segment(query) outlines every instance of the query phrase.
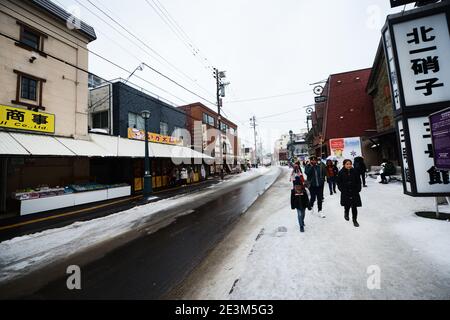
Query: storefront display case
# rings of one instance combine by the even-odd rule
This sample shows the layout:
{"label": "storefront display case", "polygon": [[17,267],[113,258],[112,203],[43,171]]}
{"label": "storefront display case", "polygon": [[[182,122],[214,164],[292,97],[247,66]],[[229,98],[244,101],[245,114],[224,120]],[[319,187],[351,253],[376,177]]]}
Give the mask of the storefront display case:
{"label": "storefront display case", "polygon": [[42,187],[33,189],[22,190],[13,194],[13,198],[20,202],[20,214],[25,215],[53,210],[109,200],[129,196],[131,195],[131,186],[124,184],[104,185],[93,183],[79,185],[70,185],[64,188],[57,187],[57,188]]}

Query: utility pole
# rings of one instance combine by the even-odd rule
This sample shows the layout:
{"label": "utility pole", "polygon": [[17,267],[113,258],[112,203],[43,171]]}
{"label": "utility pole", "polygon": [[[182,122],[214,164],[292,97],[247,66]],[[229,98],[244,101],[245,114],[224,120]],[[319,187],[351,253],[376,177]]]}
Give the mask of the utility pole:
{"label": "utility pole", "polygon": [[218,122],[217,126],[219,131],[219,150],[221,162],[221,178],[223,181],[224,177],[224,167],[222,137],[222,126],[221,115],[222,101],[221,97],[225,97],[225,86],[229,85],[231,83],[224,83],[223,84],[222,79],[226,78],[225,71],[220,71],[216,68],[214,68],[214,76],[216,80],[216,94],[217,98],[218,116]]}
{"label": "utility pole", "polygon": [[256,123],[256,117],[254,116],[250,119],[250,123],[254,130],[254,140],[255,156],[256,168],[258,168],[258,164],[257,147],[256,129],[257,124]]}

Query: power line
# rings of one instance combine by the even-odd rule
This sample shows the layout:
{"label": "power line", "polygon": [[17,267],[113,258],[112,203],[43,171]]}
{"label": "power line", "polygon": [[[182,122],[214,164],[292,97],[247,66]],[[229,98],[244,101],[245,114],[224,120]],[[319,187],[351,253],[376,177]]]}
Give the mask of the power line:
{"label": "power line", "polygon": [[240,100],[230,101],[227,103],[238,103],[255,101],[271,99],[288,96],[305,94],[307,93],[311,93],[311,90],[304,91],[288,93],[270,96],[253,98],[246,99]]}
{"label": "power line", "polygon": [[291,113],[295,111],[299,111],[300,108],[296,108],[285,112],[274,114],[258,118],[260,119],[264,119],[271,118],[286,114]]}
{"label": "power line", "polygon": [[192,40],[178,23],[171,15],[169,12],[159,0],[151,0],[155,7],[148,1],[150,0],[145,0],[149,6],[153,7],[152,8],[168,26],[177,37],[188,49],[199,61],[203,65],[208,69],[214,72],[214,68],[210,65],[204,63],[209,60],[205,57],[200,56],[201,51],[198,47],[194,45]]}
{"label": "power line", "polygon": [[[131,36],[141,43],[150,50],[163,60],[172,67],[183,75],[188,79],[193,82],[197,84],[196,81],[191,78],[171,63],[169,61],[143,41],[120,23],[99,7],[90,0],[85,0],[87,1],[98,10],[101,12],[117,25]],[[214,103],[190,90],[185,87],[169,77],[154,68],[146,65],[151,69],[172,82],[173,83],[189,92],[199,98],[205,101],[214,105]]]}
{"label": "power line", "polygon": [[[205,66],[205,65],[201,57],[198,56],[200,51],[199,49],[194,47],[191,42],[189,38],[176,21],[171,17],[169,13],[162,4],[158,1],[159,2],[152,1],[154,5],[151,4],[149,0],[145,0],[145,1],[169,28],[182,43],[186,47],[189,52],[191,52],[198,62]],[[210,94],[209,90],[200,85],[197,81],[194,80],[197,86],[207,93]],[[210,65],[206,65],[206,68],[212,71],[214,70]],[[207,61],[206,57],[204,61]]]}
{"label": "power line", "polygon": [[[132,90],[128,86],[123,86],[123,89],[132,94],[137,95],[165,108],[179,113],[195,121],[202,121],[186,113],[182,110],[177,108],[175,104],[171,106],[155,97],[143,93],[136,89]],[[52,58],[60,62],[87,74],[91,74],[95,76],[104,81],[104,83],[113,85],[114,82],[104,79],[84,69],[53,55],[49,53],[46,53],[48,57]],[[7,35],[0,32],[0,36],[2,36],[14,42],[19,42],[19,40]]]}
{"label": "power line", "polygon": [[[117,68],[120,69],[128,74],[132,72],[106,58],[102,55],[95,52],[80,45],[76,42],[66,37],[38,22],[35,21],[33,22],[44,28],[50,32],[54,33],[72,43],[76,46],[111,64]],[[155,69],[147,65],[151,69],[159,72],[159,74],[164,76],[171,80],[171,81],[194,95],[211,104],[210,101],[196,94],[183,86],[179,84],[175,81],[164,75]],[[157,86],[151,82],[143,78],[136,75],[135,77],[157,88],[166,92],[165,90]],[[1,5],[8,9],[25,18],[30,19],[19,12],[9,7],[2,3]],[[24,10],[35,16],[38,14],[36,14],[17,4],[15,4]],[[61,30],[63,30],[58,26],[49,22],[53,26]],[[5,11],[4,13],[8,15]],[[10,2],[10,0],[6,0]]]}

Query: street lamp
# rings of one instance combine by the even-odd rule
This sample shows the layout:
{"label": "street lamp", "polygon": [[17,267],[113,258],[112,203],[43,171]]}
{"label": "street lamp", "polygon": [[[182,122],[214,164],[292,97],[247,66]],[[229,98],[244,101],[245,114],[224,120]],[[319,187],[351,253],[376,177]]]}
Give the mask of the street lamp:
{"label": "street lamp", "polygon": [[290,142],[289,147],[290,159],[289,159],[292,163],[293,157],[293,132],[291,129],[289,132],[290,138]]}
{"label": "street lamp", "polygon": [[146,110],[145,110],[141,112],[141,116],[144,118],[145,126],[145,158],[144,163],[145,167],[144,182],[144,190],[143,194],[145,199],[149,199],[148,198],[152,192],[152,183],[151,178],[152,180],[151,171],[151,167],[149,154],[148,137],[148,119],[150,119],[151,113],[150,111]]}

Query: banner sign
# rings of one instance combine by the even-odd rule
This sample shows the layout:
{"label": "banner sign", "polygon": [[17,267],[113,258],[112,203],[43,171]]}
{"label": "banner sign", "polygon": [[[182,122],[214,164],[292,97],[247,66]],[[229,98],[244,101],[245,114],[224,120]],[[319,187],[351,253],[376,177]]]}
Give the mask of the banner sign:
{"label": "banner sign", "polygon": [[[148,135],[149,142],[156,143],[175,145],[183,145],[183,141],[174,137],[170,136],[166,136],[149,132]],[[132,128],[128,128],[128,138],[130,139],[141,140],[145,140],[145,131]]]}
{"label": "banner sign", "polygon": [[434,154],[434,163],[437,170],[450,171],[450,108],[441,111],[433,114],[429,116],[431,130],[433,150]]}
{"label": "banner sign", "polygon": [[362,156],[362,152],[361,141],[360,137],[353,137],[349,138],[330,139],[330,144],[331,156],[336,158],[341,164],[343,160],[348,159],[353,161],[355,157]]}
{"label": "banner sign", "polygon": [[48,133],[55,133],[55,116],[52,114],[37,112],[21,108],[10,107],[8,106],[0,105],[0,127],[20,130],[33,131]]}

